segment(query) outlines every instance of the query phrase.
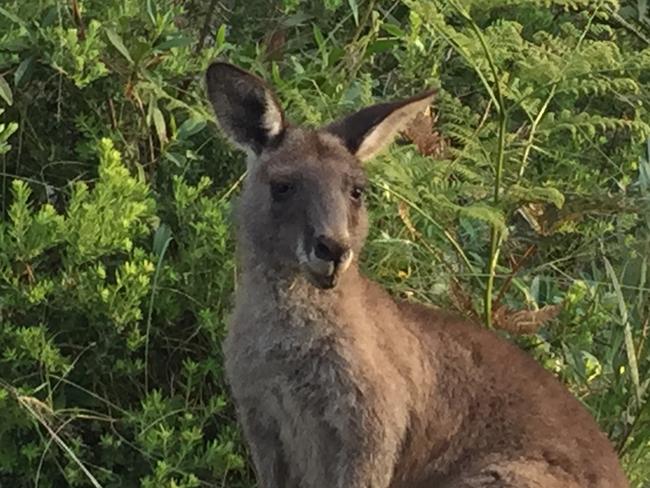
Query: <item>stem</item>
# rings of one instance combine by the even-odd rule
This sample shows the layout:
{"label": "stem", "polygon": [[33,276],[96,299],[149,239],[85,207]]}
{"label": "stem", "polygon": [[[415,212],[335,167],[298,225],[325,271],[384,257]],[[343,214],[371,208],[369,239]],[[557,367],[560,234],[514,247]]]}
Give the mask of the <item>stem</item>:
{"label": "stem", "polygon": [[[455,8],[470,25],[478,40],[484,52],[494,79],[494,91],[492,92],[486,79],[485,83],[492,98],[496,103],[498,110],[499,125],[497,155],[495,173],[493,204],[498,207],[500,200],[501,185],[505,155],[505,139],[507,127],[507,112],[499,78],[499,73],[490,50],[480,29],[469,13],[460,6],[452,3]],[[485,324],[487,328],[492,328],[492,299],[495,275],[503,234],[496,226],[492,225],[490,240],[490,252],[487,269],[487,278],[484,303]]]}
{"label": "stem", "polygon": [[199,34],[199,38],[194,50],[194,54],[198,55],[204,47],[205,41],[210,31],[213,15],[217,5],[217,0],[212,0],[208,7],[207,11],[203,25]]}
{"label": "stem", "polygon": [[[490,255],[487,270],[487,280],[485,294],[484,312],[485,314],[485,323],[488,328],[492,328],[492,299],[496,269],[500,251],[500,246],[502,239],[502,234],[496,225],[492,225],[491,229],[490,246]],[[507,119],[503,104],[501,104],[499,110],[499,128],[498,149],[493,202],[498,205],[500,197],[500,191],[505,151],[505,136]],[[503,103],[499,87],[497,93],[501,103]],[[499,83],[497,78],[496,82],[498,87]]]}
{"label": "stem", "polygon": [[524,152],[521,165],[519,171],[519,179],[522,178],[526,167],[531,150],[534,144],[534,139],[537,128],[545,115],[549,105],[555,94],[557,86],[555,83],[552,87],[550,92],[539,111],[531,126],[529,135]]}
{"label": "stem", "polygon": [[155,295],[157,290],[159,275],[161,270],[164,257],[169,245],[172,241],[172,237],[168,237],[163,244],[158,260],[155,271],[152,285],[152,289],[148,308],[147,321],[145,337],[144,365],[145,377],[145,392],[149,393],[149,348],[152,318]]}

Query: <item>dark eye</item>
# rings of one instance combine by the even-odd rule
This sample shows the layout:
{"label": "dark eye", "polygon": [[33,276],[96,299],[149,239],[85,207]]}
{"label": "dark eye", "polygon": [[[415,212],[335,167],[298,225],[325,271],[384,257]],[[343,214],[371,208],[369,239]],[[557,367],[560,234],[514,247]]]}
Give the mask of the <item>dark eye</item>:
{"label": "dark eye", "polygon": [[355,201],[359,201],[362,197],[364,192],[364,189],[360,186],[354,186],[351,191],[350,193],[350,197]]}
{"label": "dark eye", "polygon": [[271,195],[274,201],[279,202],[286,200],[293,192],[294,188],[293,184],[286,182],[271,182]]}

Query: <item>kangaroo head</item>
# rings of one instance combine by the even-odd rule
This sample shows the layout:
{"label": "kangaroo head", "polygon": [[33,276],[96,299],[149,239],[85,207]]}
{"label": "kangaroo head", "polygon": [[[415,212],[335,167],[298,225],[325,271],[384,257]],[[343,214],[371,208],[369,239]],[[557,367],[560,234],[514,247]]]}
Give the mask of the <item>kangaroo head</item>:
{"label": "kangaroo head", "polygon": [[229,139],[248,154],[248,171],[239,206],[238,216],[240,237],[255,257],[283,275],[303,274],[314,286],[325,289],[334,287],[359,254],[367,233],[367,215],[363,195],[367,184],[363,163],[389,144],[397,133],[419,112],[424,110],[434,96],[431,92],[406,100],[370,106],[322,128],[307,128],[291,126],[286,120],[282,109],[271,89],[259,78],[230,64],[218,62],[211,65],[207,73],[207,90],[220,126]]}

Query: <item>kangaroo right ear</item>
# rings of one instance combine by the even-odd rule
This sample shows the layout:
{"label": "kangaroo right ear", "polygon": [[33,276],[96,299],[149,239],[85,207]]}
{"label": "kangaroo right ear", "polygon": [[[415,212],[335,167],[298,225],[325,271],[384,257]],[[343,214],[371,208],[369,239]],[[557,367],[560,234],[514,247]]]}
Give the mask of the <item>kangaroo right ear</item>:
{"label": "kangaroo right ear", "polygon": [[329,125],[326,130],[340,138],[349,151],[363,162],[370,159],[388,145],[403,128],[430,104],[435,95],[435,91],[430,90],[408,99],[374,105],[347,116]]}
{"label": "kangaroo right ear", "polygon": [[283,112],[273,93],[263,80],[248,72],[228,63],[220,62],[215,62],[208,68],[206,76],[207,90],[220,126],[224,132],[234,144],[248,152],[259,156],[265,148],[275,145],[280,139],[286,127],[286,123]]}

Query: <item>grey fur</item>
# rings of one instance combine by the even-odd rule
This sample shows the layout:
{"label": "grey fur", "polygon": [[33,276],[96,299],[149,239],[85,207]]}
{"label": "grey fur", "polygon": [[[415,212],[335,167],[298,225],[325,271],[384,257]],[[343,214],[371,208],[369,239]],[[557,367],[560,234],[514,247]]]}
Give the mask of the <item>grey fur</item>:
{"label": "grey fur", "polygon": [[[628,485],[612,447],[583,406],[550,374],[517,347],[489,331],[437,309],[393,299],[383,289],[360,274],[356,261],[368,231],[365,206],[354,198],[365,182],[361,161],[352,153],[361,150],[368,158],[391,140],[399,125],[431,101],[431,93],[402,102],[372,107],[320,130],[291,127],[272,108],[277,124],[270,124],[262,108],[276,101],[262,81],[228,64],[216,63],[208,71],[208,89],[223,131],[253,155],[237,212],[240,277],[235,309],[224,348],[226,371],[261,488],[622,488]],[[273,138],[258,131],[274,125]],[[347,251],[352,258],[349,267],[341,264]],[[320,235],[327,245],[316,253]]]}

